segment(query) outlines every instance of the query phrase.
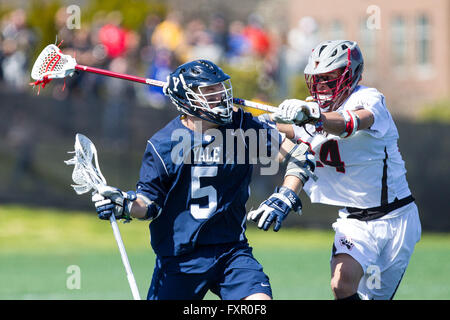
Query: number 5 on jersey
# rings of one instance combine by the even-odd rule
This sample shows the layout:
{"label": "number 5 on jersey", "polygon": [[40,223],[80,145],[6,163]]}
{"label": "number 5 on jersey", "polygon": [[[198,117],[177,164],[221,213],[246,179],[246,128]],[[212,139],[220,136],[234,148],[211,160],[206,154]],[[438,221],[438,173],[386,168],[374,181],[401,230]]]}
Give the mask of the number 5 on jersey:
{"label": "number 5 on jersey", "polygon": [[211,185],[202,187],[200,179],[202,177],[214,177],[217,175],[218,167],[216,166],[193,166],[191,169],[191,199],[198,199],[206,197],[208,198],[208,207],[202,207],[198,204],[190,204],[190,212],[192,216],[196,219],[207,219],[216,211],[217,207],[217,192],[215,188]]}

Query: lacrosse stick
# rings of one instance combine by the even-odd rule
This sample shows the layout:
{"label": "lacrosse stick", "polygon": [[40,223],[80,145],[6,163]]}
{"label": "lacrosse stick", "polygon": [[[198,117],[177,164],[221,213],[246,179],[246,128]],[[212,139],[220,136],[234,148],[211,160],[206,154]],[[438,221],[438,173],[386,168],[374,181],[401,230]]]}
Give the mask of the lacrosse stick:
{"label": "lacrosse stick", "polygon": [[[71,159],[64,162],[68,165],[74,165],[74,169],[72,175],[72,179],[75,184],[71,185],[74,189],[76,193],[80,195],[89,192],[92,188],[95,194],[105,195],[107,187],[106,181],[99,168],[97,153],[95,146],[87,137],[81,134],[76,134],[75,141],[75,151],[68,153],[73,153],[76,155]],[[125,249],[117,223],[114,214],[111,214],[110,221],[125,269],[134,300],[140,300],[140,297],[138,289]]]}
{"label": "lacrosse stick", "polygon": [[[158,87],[163,87],[166,82],[157,80],[119,73],[93,67],[78,64],[74,58],[68,55],[62,53],[58,46],[50,44],[40,53],[32,69],[31,76],[36,82],[30,84],[37,86],[41,84],[43,88],[53,79],[61,78],[62,79],[72,75],[76,70],[88,72],[102,75],[131,81]],[[237,98],[232,99],[235,104],[264,111],[273,112],[277,110],[275,107],[259,103]]]}

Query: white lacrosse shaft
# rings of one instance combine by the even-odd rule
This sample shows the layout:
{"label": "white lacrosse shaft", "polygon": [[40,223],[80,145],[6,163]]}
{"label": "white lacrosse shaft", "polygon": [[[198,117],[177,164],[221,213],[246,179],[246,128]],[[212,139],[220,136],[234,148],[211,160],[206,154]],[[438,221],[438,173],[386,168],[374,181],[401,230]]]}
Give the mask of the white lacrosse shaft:
{"label": "white lacrosse shaft", "polygon": [[[64,162],[68,165],[74,165],[74,170],[72,174],[72,180],[76,183],[72,186],[77,194],[83,194],[88,192],[93,188],[96,192],[94,197],[100,194],[103,198],[102,192],[106,192],[106,189],[111,189],[111,187],[107,187],[106,180],[101,172],[98,162],[97,153],[95,146],[89,138],[81,134],[77,133],[75,139],[75,146],[74,157],[71,159]],[[133,274],[131,268],[122,239],[114,214],[112,213],[110,217],[110,221],[113,231],[120,253],[123,264],[126,270],[127,277],[134,300],[140,300],[140,297],[137,285]],[[95,168],[93,163],[93,159],[95,163]]]}
{"label": "white lacrosse shaft", "polygon": [[122,261],[125,268],[127,277],[132,293],[134,300],[141,300],[137,285],[131,268],[123,242],[114,214],[111,214],[110,221],[117,244],[119,249]]}

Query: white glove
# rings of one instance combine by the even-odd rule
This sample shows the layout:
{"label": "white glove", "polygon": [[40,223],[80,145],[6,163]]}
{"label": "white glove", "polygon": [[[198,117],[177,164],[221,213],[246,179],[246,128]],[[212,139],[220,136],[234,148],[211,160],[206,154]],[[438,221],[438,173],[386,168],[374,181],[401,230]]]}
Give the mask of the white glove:
{"label": "white glove", "polygon": [[302,100],[292,99],[287,99],[280,104],[276,112],[272,114],[272,118],[275,122],[280,123],[293,124],[301,125],[310,122],[316,121],[320,119],[320,110],[319,105],[315,102],[307,102]]}

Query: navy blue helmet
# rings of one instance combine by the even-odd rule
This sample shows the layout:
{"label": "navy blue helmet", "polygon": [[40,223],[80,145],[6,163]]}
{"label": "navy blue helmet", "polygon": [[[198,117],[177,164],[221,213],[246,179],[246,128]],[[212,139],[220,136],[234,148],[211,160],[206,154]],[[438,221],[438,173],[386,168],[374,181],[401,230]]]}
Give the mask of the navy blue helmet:
{"label": "navy blue helmet", "polygon": [[169,75],[168,80],[164,88],[164,92],[177,107],[180,111],[217,124],[225,124],[231,122],[233,96],[230,76],[224,73],[217,65],[210,61],[206,60],[195,60],[182,65]]}

